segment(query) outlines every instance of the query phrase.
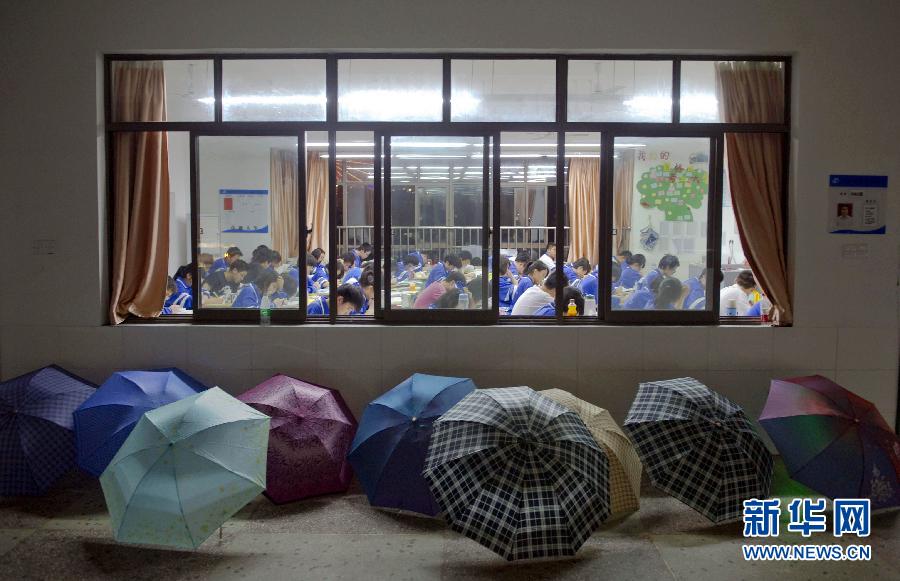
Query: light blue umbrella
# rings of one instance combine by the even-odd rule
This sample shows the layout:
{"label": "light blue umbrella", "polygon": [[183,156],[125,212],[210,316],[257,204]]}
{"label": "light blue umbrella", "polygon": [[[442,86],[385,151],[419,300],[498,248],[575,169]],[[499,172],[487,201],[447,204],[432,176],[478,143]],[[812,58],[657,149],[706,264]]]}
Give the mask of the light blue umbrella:
{"label": "light blue umbrella", "polygon": [[114,535],[117,541],[195,548],[249,501],[265,489],[269,418],[216,387],[151,411],[144,414],[100,478],[112,522]]}

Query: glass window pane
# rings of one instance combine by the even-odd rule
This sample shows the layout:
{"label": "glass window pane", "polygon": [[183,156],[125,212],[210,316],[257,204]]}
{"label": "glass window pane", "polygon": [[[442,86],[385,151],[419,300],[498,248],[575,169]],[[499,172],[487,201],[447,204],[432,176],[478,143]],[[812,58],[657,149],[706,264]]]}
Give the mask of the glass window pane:
{"label": "glass window pane", "polygon": [[[784,64],[779,62],[733,61],[683,61],[681,67],[681,85],[680,118],[683,123],[700,122],[714,123],[719,122],[742,123],[782,123],[784,119]],[[732,100],[722,100],[723,96],[729,94],[740,96]]]}
{"label": "glass window pane", "polygon": [[343,59],[338,61],[338,120],[343,121],[441,121],[443,102],[443,66],[440,59]]}
{"label": "glass window pane", "polygon": [[505,132],[500,135],[501,156],[500,163],[501,208],[500,225],[500,255],[505,258],[499,266],[500,316],[555,316],[552,291],[543,285],[551,269],[555,268],[556,216],[556,172],[557,134],[542,132]]}
{"label": "glass window pane", "polygon": [[247,60],[223,60],[223,120],[228,121],[325,121],[325,61],[308,59],[282,59],[274,60],[251,59]]}
{"label": "glass window pane", "polygon": [[582,122],[670,122],[672,102],[672,61],[634,60],[570,60],[568,75],[568,98],[567,115],[569,121]]}
{"label": "glass window pane", "polygon": [[451,121],[473,121],[550,122],[555,121],[556,102],[555,60],[453,60],[451,66]]}
{"label": "glass window pane", "polygon": [[[362,308],[353,310],[347,314],[360,316],[374,316],[375,300],[375,277],[383,274],[383,269],[376,267],[374,260],[374,187],[375,183],[374,164],[374,134],[370,132],[346,132],[337,132],[336,154],[337,158],[338,233],[339,273],[342,269],[340,284],[347,284],[358,287],[363,292],[364,302]],[[345,315],[340,310],[348,308],[339,304],[339,313]]]}
{"label": "glass window pane", "polygon": [[704,310],[710,308],[707,300],[709,266],[706,262],[708,247],[708,224],[710,139],[706,138],[653,138],[617,137],[614,173],[614,245],[620,265],[620,276],[614,283],[611,305],[612,310]]}
{"label": "glass window pane", "polygon": [[394,271],[390,287],[391,309],[489,309],[490,302],[481,300],[486,296],[489,267],[485,258],[489,249],[484,233],[483,137],[411,137],[401,136],[391,138],[391,237]]}
{"label": "glass window pane", "polygon": [[570,317],[569,307],[574,304],[576,316],[596,317],[599,293],[599,256],[600,236],[599,223],[601,199],[600,195],[601,173],[601,133],[567,133],[565,141],[565,174],[566,184],[564,201],[566,206],[567,232],[567,245],[564,251],[565,260],[564,271],[568,285],[564,290],[565,315]]}
{"label": "glass window pane", "polygon": [[117,122],[142,122],[165,121],[173,122],[194,121],[213,121],[214,113],[213,60],[166,60],[162,61],[112,61],[111,68],[112,121]]}
{"label": "glass window pane", "polygon": [[200,136],[198,140],[198,201],[200,232],[198,254],[210,253],[214,260],[210,272],[202,282],[201,307],[206,308],[233,308],[256,309],[263,307],[299,308],[297,288],[305,279],[298,273],[290,274],[295,265],[299,232],[291,215],[296,207],[297,177],[297,139],[293,137],[268,137]]}
{"label": "glass window pane", "polygon": [[330,275],[340,262],[339,256],[333,257],[327,255],[329,244],[329,181],[328,161],[329,151],[328,131],[312,131],[306,133],[306,174],[307,186],[306,213],[307,243],[304,256],[298,264],[301,274],[306,274],[307,304],[307,317],[313,319],[320,317],[327,318],[330,312],[329,293],[334,283],[334,277]]}

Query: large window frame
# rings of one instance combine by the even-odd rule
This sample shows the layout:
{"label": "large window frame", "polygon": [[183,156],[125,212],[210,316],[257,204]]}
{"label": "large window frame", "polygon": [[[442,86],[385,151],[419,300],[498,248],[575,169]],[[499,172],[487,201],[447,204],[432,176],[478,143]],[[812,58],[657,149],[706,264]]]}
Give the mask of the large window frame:
{"label": "large window frame", "polygon": [[[556,195],[546,201],[560,218],[565,211],[565,134],[571,132],[601,133],[599,257],[612,256],[613,158],[615,136],[709,138],[711,143],[707,262],[717,270],[721,263],[722,182],[724,173],[724,136],[728,133],[776,133],[785,135],[782,147],[782,211],[787,216],[790,151],[792,60],[788,55],[704,55],[604,53],[600,54],[422,52],[418,53],[361,53],[345,52],[313,53],[228,53],[172,54],[104,54],[104,106],[109,210],[112,216],[112,136],[118,132],[190,132],[192,260],[197,265],[199,231],[198,200],[197,143],[200,136],[297,136],[299,151],[304,151],[307,131],[328,132],[329,246],[330,316],[307,320],[305,311],[273,310],[273,324],[322,323],[430,323],[441,322],[467,324],[675,324],[754,324],[759,319],[719,317],[719,292],[712,292],[710,311],[614,311],[609,308],[610,268],[599,268],[600,298],[596,317],[564,317],[563,293],[558,293],[556,318],[506,319],[497,314],[498,286],[491,283],[492,309],[485,311],[461,311],[449,318],[415,317],[386,317],[381,300],[385,280],[377,276],[375,317],[336,316],[335,278],[337,253],[337,186],[336,135],[338,131],[370,131],[375,135],[375,178],[374,239],[376,265],[384,254],[384,191],[382,154],[386,135],[492,135],[494,166],[500,163],[500,132],[541,131],[557,134]],[[554,122],[451,122],[451,64],[453,59],[480,60],[556,60],[556,113]],[[338,61],[345,59],[433,59],[442,61],[442,121],[435,122],[338,121]],[[672,122],[571,122],[567,120],[568,62],[578,60],[662,60],[672,62]],[[781,62],[784,70],[784,119],[779,123],[681,123],[681,63],[687,61],[731,61],[735,60]],[[326,121],[223,121],[223,63],[227,60],[325,60],[326,69]],[[212,60],[214,73],[214,117],[213,121],[179,122],[117,122],[112,119],[112,62],[153,60]],[[156,319],[129,318],[128,322],[258,323],[259,312],[234,309],[199,309],[192,315],[172,315]],[[500,244],[500,176],[494,169],[490,191],[492,281],[497,281]],[[298,154],[298,167],[302,177],[298,190],[301,225],[305,223],[306,195],[306,158]],[[564,220],[556,223],[556,238],[562,248],[567,243]],[[563,252],[557,252],[556,267],[561,272],[564,261]],[[199,284],[194,285],[194,304],[199,304]],[[305,284],[300,284],[301,306],[305,298]],[[301,228],[301,248],[305,248],[305,228]],[[786,219],[784,239],[788,240]]]}

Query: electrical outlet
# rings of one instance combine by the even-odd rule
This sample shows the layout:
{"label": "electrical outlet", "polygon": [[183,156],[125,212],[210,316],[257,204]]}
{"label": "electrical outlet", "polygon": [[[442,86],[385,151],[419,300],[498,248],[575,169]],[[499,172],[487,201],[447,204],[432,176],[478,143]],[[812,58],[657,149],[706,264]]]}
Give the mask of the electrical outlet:
{"label": "electrical outlet", "polygon": [[48,239],[40,239],[38,240],[33,240],[32,251],[33,249],[33,255],[56,255],[56,240]]}

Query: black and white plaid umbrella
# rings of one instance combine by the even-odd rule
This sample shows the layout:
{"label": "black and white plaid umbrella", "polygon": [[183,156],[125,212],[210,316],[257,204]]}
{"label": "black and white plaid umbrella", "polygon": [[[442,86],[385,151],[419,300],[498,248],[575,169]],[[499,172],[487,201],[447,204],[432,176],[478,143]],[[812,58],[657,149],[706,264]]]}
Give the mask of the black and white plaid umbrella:
{"label": "black and white plaid umbrella", "polygon": [[773,459],[762,440],[739,406],[692,378],[641,383],[623,427],[636,447],[653,485],[690,506],[715,523],[737,518],[742,515],[744,499],[766,498],[769,494],[773,471]]}
{"label": "black and white plaid umbrella", "polygon": [[451,528],[489,548],[508,560],[573,555],[601,522],[609,516],[608,459],[576,413],[527,387],[480,389],[470,393],[435,422],[423,473]]}

